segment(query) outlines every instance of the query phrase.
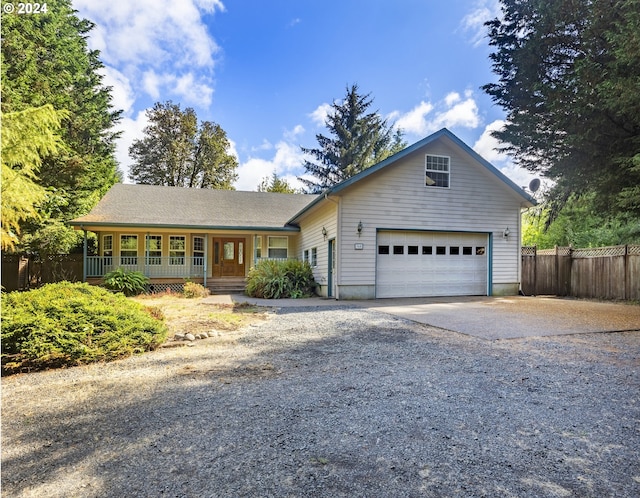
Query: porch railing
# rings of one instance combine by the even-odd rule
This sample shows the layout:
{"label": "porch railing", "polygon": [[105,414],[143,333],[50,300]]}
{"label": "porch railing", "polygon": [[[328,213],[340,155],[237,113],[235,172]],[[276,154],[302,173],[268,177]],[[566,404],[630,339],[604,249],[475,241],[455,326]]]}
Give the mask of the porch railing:
{"label": "porch railing", "polygon": [[195,257],[177,256],[159,257],[153,256],[149,257],[143,256],[87,256],[86,261],[86,277],[102,277],[109,272],[119,268],[131,271],[139,271],[151,278],[173,278],[204,277],[204,257],[199,256]]}

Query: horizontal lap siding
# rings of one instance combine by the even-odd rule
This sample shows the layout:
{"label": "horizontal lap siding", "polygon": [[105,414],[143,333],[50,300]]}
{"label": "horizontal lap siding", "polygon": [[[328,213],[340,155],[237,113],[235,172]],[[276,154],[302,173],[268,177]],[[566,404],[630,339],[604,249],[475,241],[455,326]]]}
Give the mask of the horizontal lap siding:
{"label": "horizontal lap siding", "polygon": [[[431,144],[401,161],[357,183],[343,195],[341,207],[341,273],[340,284],[347,285],[375,284],[376,232],[381,229],[398,229],[444,231],[480,232],[493,234],[493,283],[509,283],[518,281],[519,257],[519,233],[520,201],[514,193],[496,177],[459,150],[442,142]],[[442,189],[424,186],[426,153],[451,157],[450,189]],[[511,235],[505,240],[501,234],[508,227]],[[358,236],[357,226],[361,220],[363,227],[362,235]],[[354,250],[355,243],[363,243],[364,250]]]}
{"label": "horizontal lap siding", "polygon": [[[324,200],[319,207],[303,218],[299,223],[301,230],[300,236],[298,242],[298,256],[301,260],[305,250],[309,250],[311,256],[311,248],[317,248],[317,266],[313,269],[314,277],[319,284],[326,285],[328,277],[328,239],[337,238],[337,200]],[[327,232],[327,238],[323,237],[322,230],[323,226]]]}

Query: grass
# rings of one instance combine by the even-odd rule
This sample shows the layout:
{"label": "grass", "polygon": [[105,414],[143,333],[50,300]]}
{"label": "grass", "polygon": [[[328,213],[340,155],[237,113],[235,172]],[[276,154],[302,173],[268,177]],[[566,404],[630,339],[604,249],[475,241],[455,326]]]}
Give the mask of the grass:
{"label": "grass", "polygon": [[179,294],[165,293],[160,295],[138,296],[131,299],[146,305],[158,308],[163,312],[170,339],[177,332],[189,332],[195,335],[200,332],[208,332],[212,330],[227,331],[234,331],[253,323],[264,321],[267,317],[267,309],[243,303],[232,305],[219,304],[207,302],[207,298],[194,298],[188,299]]}

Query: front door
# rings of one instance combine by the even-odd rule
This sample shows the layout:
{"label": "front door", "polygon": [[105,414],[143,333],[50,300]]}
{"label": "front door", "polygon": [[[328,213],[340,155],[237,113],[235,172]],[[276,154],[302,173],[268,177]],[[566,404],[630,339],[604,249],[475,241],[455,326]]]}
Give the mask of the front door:
{"label": "front door", "polygon": [[214,238],[213,245],[213,277],[224,277],[245,276],[245,238]]}

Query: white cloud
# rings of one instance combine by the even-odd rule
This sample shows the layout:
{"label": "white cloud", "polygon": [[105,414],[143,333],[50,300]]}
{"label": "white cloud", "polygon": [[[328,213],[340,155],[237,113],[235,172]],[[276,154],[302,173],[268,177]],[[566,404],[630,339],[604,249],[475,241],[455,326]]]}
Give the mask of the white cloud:
{"label": "white cloud", "polygon": [[529,183],[535,176],[527,170],[516,165],[508,154],[499,151],[500,142],[490,134],[494,131],[501,130],[506,123],[504,120],[496,120],[486,126],[482,134],[472,147],[475,152],[491,163],[515,183],[519,186],[528,186]]}
{"label": "white cloud", "polygon": [[275,153],[271,159],[258,158],[254,157],[239,165],[237,172],[238,174],[238,179],[235,185],[238,190],[256,190],[258,186],[265,177],[269,177],[275,172],[278,176],[287,180],[292,187],[297,188],[301,188],[302,184],[297,180],[298,172],[303,164],[304,158],[299,146],[285,140],[278,142],[275,146]]}
{"label": "white cloud", "polygon": [[128,177],[130,168],[132,161],[129,155],[129,148],[135,139],[140,139],[144,137],[144,129],[149,123],[146,114],[146,110],[138,112],[136,118],[124,117],[116,127],[116,131],[122,131],[122,138],[117,142],[116,154],[116,158],[119,164],[120,169],[123,173],[123,179],[125,183],[131,182]]}
{"label": "white cloud", "polygon": [[224,11],[224,6],[220,1],[194,0],[182,0],[178,2],[171,0],[112,0],[108,2],[97,2],[93,0],[74,0],[73,5],[82,17],[92,20],[96,25],[90,36],[89,43],[91,47],[100,50],[102,60],[111,65],[128,64],[146,64],[156,67],[168,62],[184,66],[213,67],[214,63],[212,56],[218,49],[217,44],[209,35],[198,7],[207,12]]}
{"label": "white cloud", "polygon": [[487,35],[487,29],[484,24],[485,22],[500,16],[501,12],[500,5],[498,0],[478,0],[475,4],[472,11],[467,14],[461,21],[460,25],[463,31],[469,34],[471,43],[476,47],[482,45]]}
{"label": "white cloud", "polygon": [[130,112],[135,101],[134,93],[129,79],[122,73],[116,69],[109,66],[104,66],[99,72],[104,76],[103,83],[106,86],[111,87],[112,105],[113,109],[123,110],[125,115]]}
{"label": "white cloud", "polygon": [[396,127],[401,129],[408,134],[423,137],[444,127],[449,128],[461,127],[466,128],[477,128],[480,124],[480,118],[478,108],[471,92],[466,91],[464,101],[458,92],[451,92],[440,102],[436,104],[429,102],[421,101],[418,105],[408,112],[400,115],[396,122]]}
{"label": "white cloud", "polygon": [[396,127],[403,130],[405,133],[419,135],[427,135],[429,126],[426,117],[433,109],[433,105],[428,102],[421,101],[416,107],[407,113],[399,117],[396,122]]}
{"label": "white cloud", "polygon": [[327,103],[323,103],[316,108],[313,112],[309,114],[309,116],[314,124],[318,126],[325,126],[326,121],[328,115],[332,108],[332,105]]}

